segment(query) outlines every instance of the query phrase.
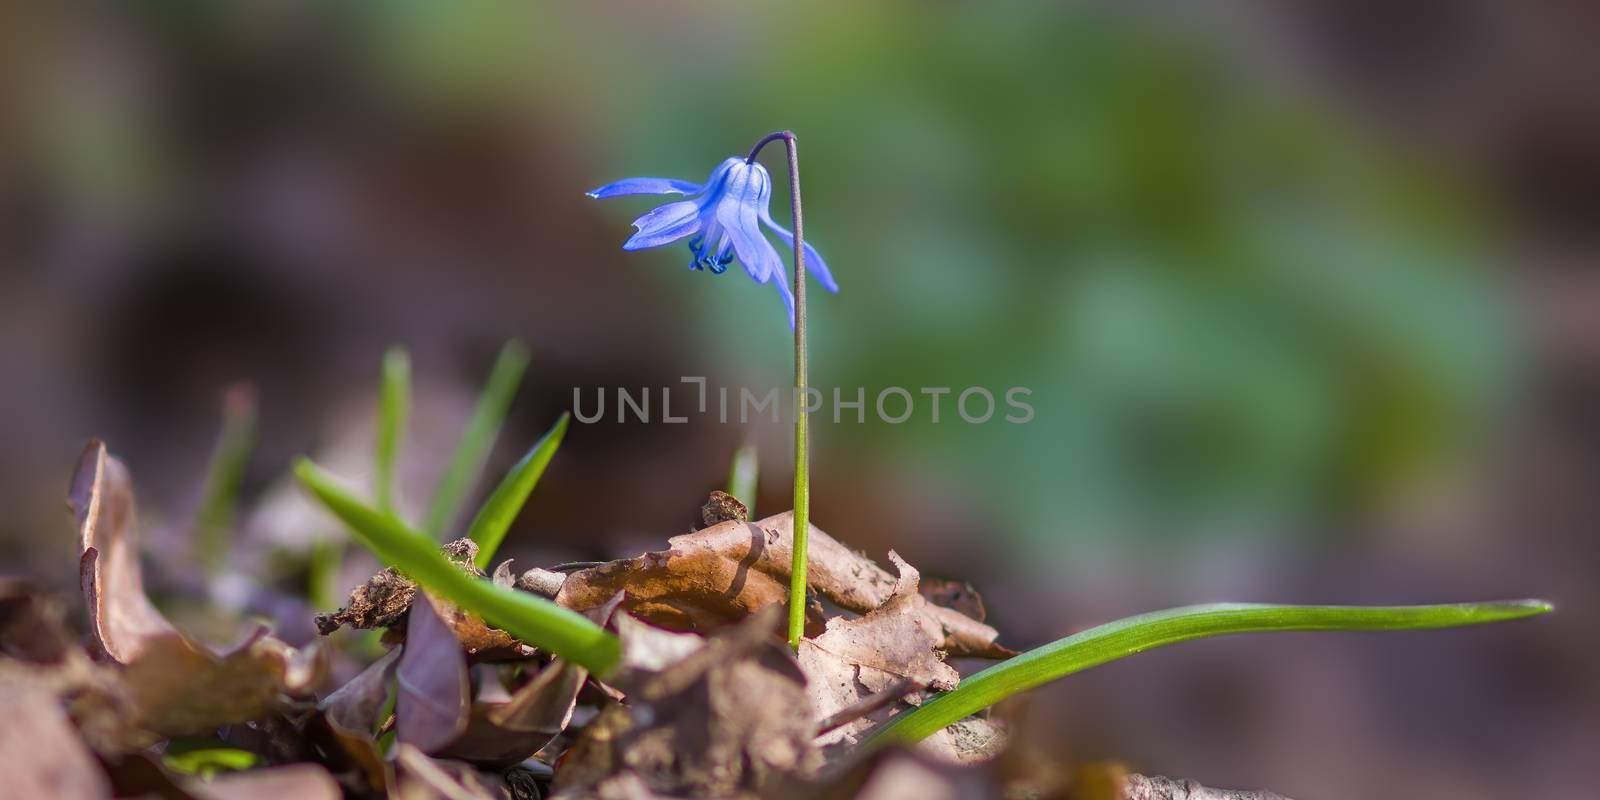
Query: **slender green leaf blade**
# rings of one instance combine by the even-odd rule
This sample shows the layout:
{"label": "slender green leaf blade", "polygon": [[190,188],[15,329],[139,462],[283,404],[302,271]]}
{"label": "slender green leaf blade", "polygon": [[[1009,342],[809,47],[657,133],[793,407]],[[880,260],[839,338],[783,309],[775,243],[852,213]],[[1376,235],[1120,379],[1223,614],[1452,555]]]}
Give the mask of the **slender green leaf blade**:
{"label": "slender green leaf blade", "polygon": [[219,773],[250,769],[259,765],[262,760],[258,754],[245,750],[226,747],[209,747],[201,745],[183,746],[170,746],[161,759],[163,764],[169,770],[182,774],[195,775],[209,778]]}
{"label": "slender green leaf blade", "polygon": [[541,647],[603,676],[609,673],[621,659],[618,639],[583,616],[534,594],[496,586],[492,582],[472,577],[439,552],[438,544],[392,515],[386,515],[362,503],[309,460],[301,458],[294,470],[298,481],[349,527],[354,537],[386,563],[397,568],[419,584],[526,642]]}
{"label": "slender green leaf blade", "polygon": [[555,424],[510,471],[480,509],[469,530],[468,537],[478,544],[476,563],[479,568],[487,569],[503,539],[562,442],[571,416],[564,412]]}
{"label": "slender green leaf blade", "polygon": [[347,541],[336,533],[334,535],[318,539],[313,545],[307,561],[307,600],[314,608],[323,609],[333,608],[339,603],[337,583],[342,566]]}
{"label": "slender green leaf blade", "polygon": [[425,518],[423,528],[429,535],[442,540],[448,526],[456,517],[481,469],[514,397],[529,360],[528,352],[519,342],[511,341],[502,348],[461,440],[439,483]]}
{"label": "slender green leaf blade", "polygon": [[730,465],[726,492],[744,504],[751,518],[755,518],[755,509],[759,470],[757,449],[753,443],[746,443],[737,450]]}
{"label": "slender green leaf blade", "polygon": [[376,446],[374,476],[374,491],[378,508],[387,513],[393,513],[395,506],[394,490],[396,467],[408,420],[411,403],[411,363],[408,353],[403,347],[395,346],[386,351],[382,364],[379,413],[376,434]]}
{"label": "slender green leaf blade", "polygon": [[249,386],[232,386],[224,393],[222,429],[208,465],[201,505],[196,519],[197,535],[202,562],[212,571],[221,566],[226,557],[234,524],[238,493],[256,437],[257,415],[254,392]]}
{"label": "slender green leaf blade", "polygon": [[1455,627],[1522,618],[1551,611],[1551,605],[1538,599],[1500,602],[1394,607],[1292,606],[1248,604],[1213,604],[1182,607],[1124,618],[1064,638],[1022,654],[965,679],[954,689],[892,719],[872,734],[871,745],[895,741],[917,741],[950,724],[1010,696],[1079,671],[1157,647],[1194,639],[1240,633],[1295,631],[1373,631]]}

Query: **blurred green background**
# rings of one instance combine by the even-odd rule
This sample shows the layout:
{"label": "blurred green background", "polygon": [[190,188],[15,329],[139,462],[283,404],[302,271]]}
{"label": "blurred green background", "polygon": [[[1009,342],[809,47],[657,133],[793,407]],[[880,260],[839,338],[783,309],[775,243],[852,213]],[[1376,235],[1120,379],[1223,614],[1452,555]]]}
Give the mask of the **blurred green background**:
{"label": "blurred green background", "polygon": [[[301,507],[281,478],[290,457],[308,451],[354,477],[366,469],[379,355],[395,342],[412,350],[419,387],[406,475],[417,497],[439,471],[499,343],[520,337],[534,360],[490,471],[504,469],[581,392],[623,387],[786,386],[792,343],[771,287],[686,270],[687,250],[620,252],[645,197],[592,202],[582,192],[627,175],[695,179],[774,129],[798,132],[809,233],[844,289],[812,293],[813,384],[871,398],[884,387],[1030,388],[1030,423],[963,424],[946,397],[941,421],[819,423],[812,513],[820,527],[879,558],[892,546],[929,573],[973,579],[1011,642],[1025,646],[1127,612],[1212,599],[1393,603],[1552,595],[1564,613],[1541,627],[1372,644],[1357,637],[1283,645],[1199,644],[1040,695],[1034,721],[1059,758],[1116,757],[1211,784],[1267,785],[1296,797],[1578,797],[1569,766],[1600,733],[1593,580],[1600,446],[1591,414],[1600,381],[1600,281],[1593,280],[1600,168],[1594,13],[1556,2],[1042,3],[425,3],[50,4],[0,10],[0,505],[1,569],[73,585],[72,536],[59,502],[73,456],[88,435],[104,435],[137,475],[156,553],[181,541],[230,383],[256,387],[263,433],[244,488],[259,508],[240,533],[267,550],[295,552],[338,530]],[[530,564],[634,554],[686,529],[741,441],[760,444],[763,512],[786,508],[788,432],[698,418],[685,425],[576,424],[505,548]],[[781,162],[769,151],[778,220],[788,219]]]}

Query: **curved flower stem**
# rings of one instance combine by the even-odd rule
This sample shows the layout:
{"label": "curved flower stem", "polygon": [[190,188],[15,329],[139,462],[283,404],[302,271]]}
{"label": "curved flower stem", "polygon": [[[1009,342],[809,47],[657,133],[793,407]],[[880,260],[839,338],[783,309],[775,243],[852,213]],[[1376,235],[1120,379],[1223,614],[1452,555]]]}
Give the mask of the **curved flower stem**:
{"label": "curved flower stem", "polygon": [[792,132],[785,130],[766,135],[754,146],[747,158],[747,163],[753,163],[765,144],[782,139],[787,152],[793,222],[793,278],[794,314],[795,456],[793,502],[793,556],[790,587],[788,637],[791,647],[798,649],[805,617],[807,557],[807,536],[809,529],[809,474],[807,388],[808,384],[807,344],[806,279],[804,255],[802,205],[796,138]]}

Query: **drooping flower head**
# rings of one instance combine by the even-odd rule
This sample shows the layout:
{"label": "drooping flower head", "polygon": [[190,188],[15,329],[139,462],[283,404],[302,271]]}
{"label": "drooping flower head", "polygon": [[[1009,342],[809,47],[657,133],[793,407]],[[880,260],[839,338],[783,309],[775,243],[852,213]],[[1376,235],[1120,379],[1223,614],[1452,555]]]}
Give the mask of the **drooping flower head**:
{"label": "drooping flower head", "polygon": [[[596,199],[635,194],[685,194],[688,199],[660,206],[633,222],[636,232],[622,247],[630,251],[662,246],[687,238],[692,257],[688,267],[720,274],[736,259],[755,282],[775,284],[785,304],[792,328],[794,324],[794,299],[781,258],[765,235],[763,225],[793,248],[793,233],[773,221],[769,209],[772,188],[770,174],[761,164],[735,156],[719,164],[703,185],[665,178],[629,178],[595,189],[587,194]],[[804,244],[806,269],[831,293],[839,290],[824,260],[809,243]]]}

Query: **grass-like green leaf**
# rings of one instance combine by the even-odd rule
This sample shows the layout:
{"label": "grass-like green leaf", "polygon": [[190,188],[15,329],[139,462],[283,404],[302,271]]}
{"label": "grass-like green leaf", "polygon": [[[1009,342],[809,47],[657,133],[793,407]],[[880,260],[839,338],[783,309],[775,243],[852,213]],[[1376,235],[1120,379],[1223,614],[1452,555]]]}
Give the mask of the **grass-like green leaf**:
{"label": "grass-like green leaf", "polygon": [[461,440],[447,468],[442,476],[424,520],[423,530],[433,537],[442,539],[448,527],[455,519],[480,471],[515,395],[529,359],[528,351],[519,343],[511,340],[502,348]]}
{"label": "grass-like green leaf", "polygon": [[385,353],[382,365],[374,472],[374,491],[377,507],[388,514],[395,509],[394,484],[399,452],[404,438],[411,402],[411,365],[409,355],[403,347],[394,346]]}
{"label": "grass-like green leaf", "polygon": [[745,505],[751,518],[755,517],[756,496],[758,485],[759,467],[756,446],[752,443],[746,443],[737,450],[730,465],[726,491]]}
{"label": "grass-like green leaf", "polygon": [[334,608],[338,603],[338,591],[337,582],[342,568],[344,553],[347,542],[342,536],[337,535],[318,539],[313,544],[307,558],[307,600],[313,607],[321,609]]}
{"label": "grass-like green leaf", "polygon": [[510,526],[520,511],[562,442],[571,416],[564,412],[555,424],[508,473],[477,513],[467,535],[478,544],[476,563],[479,568],[488,569]]}
{"label": "grass-like green leaf", "polygon": [[1058,678],[1156,647],[1194,639],[1240,633],[1287,631],[1364,631],[1443,628],[1517,619],[1551,611],[1551,604],[1537,600],[1464,604],[1384,607],[1290,606],[1247,604],[1213,604],[1182,607],[1125,618],[1069,636],[1017,656],[962,680],[957,688],[893,718],[874,733],[868,744],[916,741],[1001,700]]}
{"label": "grass-like green leaf", "polygon": [[201,504],[196,519],[197,536],[201,561],[210,569],[214,570],[223,564],[230,544],[239,489],[255,441],[257,416],[253,390],[246,386],[229,387],[224,396],[222,428],[208,465]]}
{"label": "grass-like green leaf", "polygon": [[546,649],[603,677],[617,665],[621,653],[617,638],[583,616],[531,593],[501,587],[467,574],[440,552],[437,542],[412,529],[396,517],[367,506],[306,458],[295,465],[296,479],[349,527],[354,537],[386,564],[396,567],[421,586],[474,613],[525,642]]}
{"label": "grass-like green leaf", "polygon": [[234,748],[196,744],[191,745],[180,739],[173,742],[162,756],[163,765],[172,772],[210,778],[220,773],[250,769],[259,765],[262,760],[258,754],[250,751]]}

